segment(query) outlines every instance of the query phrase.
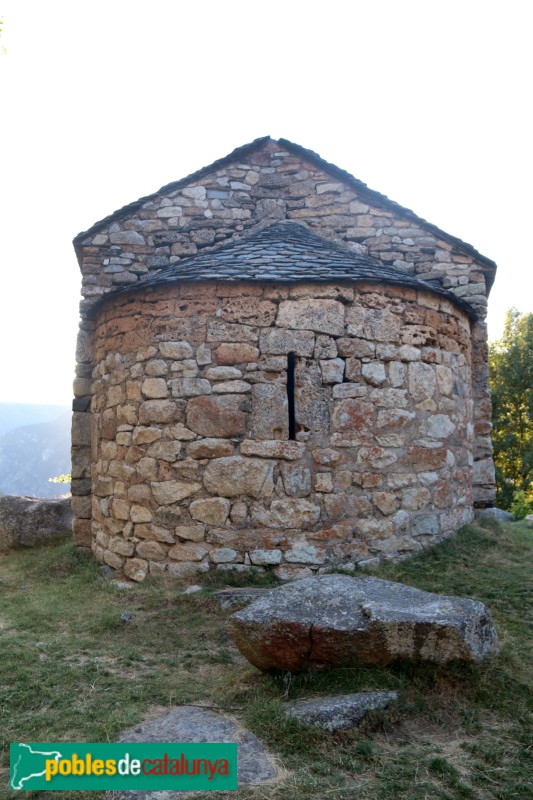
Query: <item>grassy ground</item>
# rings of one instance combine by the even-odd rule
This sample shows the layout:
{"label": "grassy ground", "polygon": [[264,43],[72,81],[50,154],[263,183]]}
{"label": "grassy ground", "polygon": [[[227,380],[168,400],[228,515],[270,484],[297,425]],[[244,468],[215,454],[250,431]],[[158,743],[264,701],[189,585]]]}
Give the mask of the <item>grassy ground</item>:
{"label": "grassy ground", "polygon": [[[10,741],[114,741],[121,730],[179,703],[199,703],[233,712],[269,746],[289,775],[277,785],[240,791],[237,797],[276,800],[425,800],[526,800],[533,797],[533,660],[530,646],[532,597],[530,579],[533,530],[520,523],[502,526],[487,523],[466,528],[458,537],[414,559],[380,569],[375,574],[428,590],[472,597],[486,602],[491,607],[501,642],[501,655],[481,666],[434,667],[399,664],[391,668],[342,669],[324,673],[305,673],[291,678],[263,676],[240,657],[225,634],[225,615],[211,595],[213,583],[200,594],[183,596],[175,583],[147,582],[126,593],[116,589],[101,577],[92,559],[65,544],[2,557],[0,569],[0,798],[17,797],[6,788]],[[401,697],[396,707],[374,716],[356,731],[330,736],[288,721],[282,713],[283,700],[318,694],[373,689],[398,689]],[[69,800],[99,800],[105,796],[97,792],[68,793]],[[26,792],[24,796],[55,800],[67,793]],[[217,792],[194,795],[215,800]],[[125,610],[132,615],[127,623],[120,619]]]}

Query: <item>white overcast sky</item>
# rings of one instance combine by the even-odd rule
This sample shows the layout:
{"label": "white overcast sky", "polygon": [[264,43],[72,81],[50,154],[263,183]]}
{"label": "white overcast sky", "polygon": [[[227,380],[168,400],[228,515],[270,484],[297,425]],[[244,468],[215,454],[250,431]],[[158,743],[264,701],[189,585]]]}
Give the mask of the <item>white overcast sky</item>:
{"label": "white overcast sky", "polygon": [[78,312],[80,275],[70,240],[78,233],[121,206],[186,175],[259,136],[285,137],[312,150],[436,225],[470,243],[499,264],[498,276],[489,301],[489,332],[492,339],[501,335],[505,310],[513,304],[525,312],[533,310],[531,218],[533,122],[532,87],[531,4],[522,1],[386,0],[341,2],[229,0],[74,1],[0,0],[5,52],[0,61],[0,401],[70,402]]}

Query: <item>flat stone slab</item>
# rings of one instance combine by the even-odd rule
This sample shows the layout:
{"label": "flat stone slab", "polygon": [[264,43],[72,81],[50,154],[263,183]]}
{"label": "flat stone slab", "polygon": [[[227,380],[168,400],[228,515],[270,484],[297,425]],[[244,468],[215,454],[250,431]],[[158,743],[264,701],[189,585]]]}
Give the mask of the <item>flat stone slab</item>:
{"label": "flat stone slab", "polygon": [[[120,742],[172,742],[185,743],[208,742],[236,742],[238,746],[238,786],[275,782],[281,776],[281,771],[276,765],[273,758],[255,736],[244,728],[234,719],[221,713],[195,706],[181,706],[165,714],[121,733]],[[108,796],[114,800],[126,800],[131,797],[140,800],[172,800],[189,796],[193,797],[197,792],[185,791],[131,791],[110,792]]]}
{"label": "flat stone slab", "polygon": [[221,607],[225,609],[232,609],[234,610],[242,608],[271,591],[270,589],[256,588],[251,587],[249,588],[232,588],[220,590],[214,593],[214,596],[218,601]]}
{"label": "flat stone slab", "polygon": [[490,507],[492,508],[476,509],[476,517],[483,519],[491,519],[496,520],[502,522],[511,522],[515,520],[514,515],[502,509],[495,507]]}
{"label": "flat stone slab", "polygon": [[55,539],[62,538],[71,533],[72,519],[70,504],[70,499],[54,499],[17,496],[5,496],[0,498],[0,551],[6,551],[12,549],[37,546]]}
{"label": "flat stone slab", "polygon": [[373,691],[296,701],[285,705],[286,714],[305,724],[320,728],[332,733],[357,726],[370,711],[385,708],[392,702],[397,700],[398,694],[394,691]]}
{"label": "flat stone slab", "polygon": [[497,637],[489,609],[481,603],[470,599],[428,593],[402,584],[371,577],[351,577],[343,575],[325,575],[300,580],[272,590],[229,618],[228,624],[230,635],[243,656],[261,670],[281,669],[293,672],[306,668],[320,669],[345,665],[370,664],[386,665],[398,660],[429,661],[444,664],[453,661],[477,662],[498,650]]}

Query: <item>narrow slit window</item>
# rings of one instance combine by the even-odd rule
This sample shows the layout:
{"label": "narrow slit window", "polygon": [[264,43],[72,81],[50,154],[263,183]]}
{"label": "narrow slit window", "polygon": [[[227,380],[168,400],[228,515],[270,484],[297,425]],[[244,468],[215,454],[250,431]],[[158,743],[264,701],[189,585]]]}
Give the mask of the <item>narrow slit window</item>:
{"label": "narrow slit window", "polygon": [[295,401],[295,352],[288,352],[287,375],[287,386],[288,408],[288,420],[289,440],[296,440],[296,434]]}

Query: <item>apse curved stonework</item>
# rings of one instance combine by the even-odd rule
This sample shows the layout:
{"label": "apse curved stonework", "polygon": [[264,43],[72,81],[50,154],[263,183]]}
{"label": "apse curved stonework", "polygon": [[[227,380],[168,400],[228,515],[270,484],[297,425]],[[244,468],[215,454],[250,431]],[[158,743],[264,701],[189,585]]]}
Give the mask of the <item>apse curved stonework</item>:
{"label": "apse curved stonework", "polygon": [[407,555],[449,536],[472,518],[474,504],[490,505],[494,496],[482,298],[494,268],[492,262],[300,147],[267,139],[256,142],[189,178],[118,212],[75,240],[85,278],[73,420],[73,480],[74,534],[78,544],[91,546],[96,558],[135,580],[165,572],[184,578],[212,568],[242,570],[252,566],[271,569],[284,580],[343,566],[349,568]]}

